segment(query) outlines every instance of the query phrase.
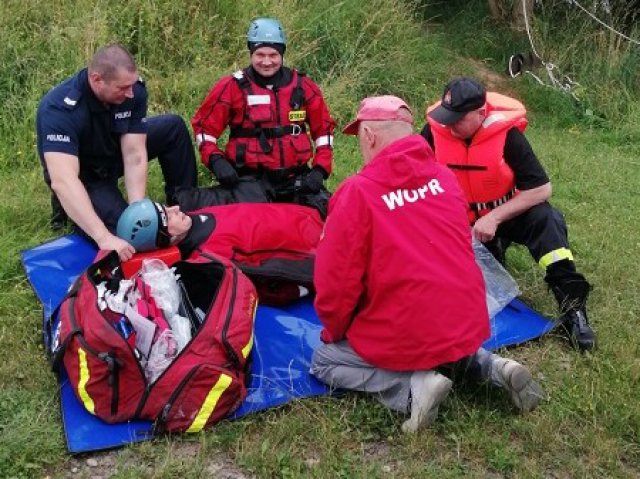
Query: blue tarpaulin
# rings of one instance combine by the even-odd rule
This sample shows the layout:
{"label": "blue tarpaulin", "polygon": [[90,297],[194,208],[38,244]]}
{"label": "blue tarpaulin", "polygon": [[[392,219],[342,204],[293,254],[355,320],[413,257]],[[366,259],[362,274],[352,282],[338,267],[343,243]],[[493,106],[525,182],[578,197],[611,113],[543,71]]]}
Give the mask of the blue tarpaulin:
{"label": "blue tarpaulin", "polygon": [[[251,380],[248,397],[232,417],[237,418],[253,412],[280,405],[298,398],[329,394],[329,389],[308,373],[313,350],[319,345],[320,324],[310,299],[304,299],[292,305],[280,308],[259,305],[256,317],[254,348],[252,352]],[[80,236],[69,235],[22,252],[22,262],[28,278],[44,310],[44,342],[48,349],[51,342],[46,323],[64,297],[68,288],[77,277],[92,261],[96,253],[95,248]],[[86,411],[75,395],[63,371],[59,378],[62,415],[68,449],[72,454],[116,447],[152,438],[152,424],[148,421],[132,421],[120,424],[107,424]],[[516,299],[492,320],[492,336],[484,345],[490,349],[519,344],[538,337],[552,329],[552,323]]]}

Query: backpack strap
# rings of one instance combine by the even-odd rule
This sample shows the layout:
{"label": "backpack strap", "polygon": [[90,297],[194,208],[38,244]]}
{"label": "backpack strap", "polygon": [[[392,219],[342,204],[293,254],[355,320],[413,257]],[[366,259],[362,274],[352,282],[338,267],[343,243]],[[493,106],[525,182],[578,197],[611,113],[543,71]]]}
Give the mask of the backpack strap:
{"label": "backpack strap", "polygon": [[296,86],[295,86],[290,99],[290,105],[291,109],[295,110],[299,110],[303,107],[305,103],[305,99],[304,90],[302,86],[303,78],[306,74],[304,72],[296,71],[297,77]]}
{"label": "backpack strap", "polygon": [[[245,98],[251,95],[253,95],[253,91],[251,87],[251,83],[246,76],[243,70],[239,70],[235,72],[232,75],[238,84],[238,85],[245,93]],[[235,164],[236,170],[242,169],[245,165],[246,149],[246,145],[238,145],[236,153]],[[264,150],[264,145],[267,140],[261,141],[261,146]],[[269,145],[267,143],[267,149],[269,149]]]}

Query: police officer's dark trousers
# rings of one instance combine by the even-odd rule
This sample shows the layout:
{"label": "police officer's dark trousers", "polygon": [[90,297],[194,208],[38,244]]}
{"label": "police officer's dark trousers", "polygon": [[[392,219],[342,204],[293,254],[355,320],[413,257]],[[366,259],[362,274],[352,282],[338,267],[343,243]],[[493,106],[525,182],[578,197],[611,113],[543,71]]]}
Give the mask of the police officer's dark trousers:
{"label": "police officer's dark trousers", "polygon": [[181,117],[176,115],[167,114],[154,117],[148,119],[149,129],[147,135],[147,150],[149,159],[158,158],[165,182],[166,203],[170,204],[174,191],[177,187],[197,187],[197,178],[196,161],[189,131]]}
{"label": "police officer's dark trousers", "polygon": [[[168,204],[170,203],[175,189],[181,187],[193,187],[197,186],[196,162],[189,132],[182,118],[176,115],[169,114],[147,118],[148,129],[146,143],[148,159],[157,158],[160,164],[165,183],[165,192]],[[124,166],[121,165],[117,175],[84,182],[86,188],[96,212],[110,232],[115,233],[119,217],[128,205],[118,187],[118,180],[124,173]]]}

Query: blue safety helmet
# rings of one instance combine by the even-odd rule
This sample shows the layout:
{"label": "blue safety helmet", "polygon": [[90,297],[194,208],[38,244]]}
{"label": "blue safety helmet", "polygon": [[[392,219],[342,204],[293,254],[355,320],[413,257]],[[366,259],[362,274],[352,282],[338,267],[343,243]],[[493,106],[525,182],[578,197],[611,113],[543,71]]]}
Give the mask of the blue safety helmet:
{"label": "blue safety helmet", "polygon": [[286,36],[283,28],[281,24],[278,20],[271,18],[257,18],[251,22],[247,34],[247,44],[256,46],[260,44],[274,44],[286,46]]}
{"label": "blue safety helmet", "polygon": [[120,217],[117,226],[117,235],[128,242],[139,252],[147,251],[169,246],[170,242],[170,236],[168,232],[168,224],[166,211],[163,205],[154,202],[147,198],[130,204],[125,210]]}

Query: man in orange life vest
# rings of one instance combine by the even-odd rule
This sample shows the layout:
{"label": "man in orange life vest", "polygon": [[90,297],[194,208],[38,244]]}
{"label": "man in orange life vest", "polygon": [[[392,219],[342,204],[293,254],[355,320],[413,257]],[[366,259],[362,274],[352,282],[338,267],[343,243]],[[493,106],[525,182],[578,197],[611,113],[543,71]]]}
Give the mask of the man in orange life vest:
{"label": "man in orange life vest", "polygon": [[[307,203],[301,196],[324,194],[328,198],[323,182],[331,173],[334,122],[330,115],[319,87],[303,73],[283,66],[286,47],[285,31],[279,21],[271,18],[259,18],[251,22],[247,36],[251,66],[223,78],[216,83],[192,119],[192,125],[203,163],[209,168],[222,187],[232,190],[239,188],[242,182],[257,181],[266,192],[267,201]],[[229,139],[223,152],[217,141],[228,126]]]}
{"label": "man in orange life vest", "polygon": [[455,173],[468,201],[468,213],[474,237],[488,246],[500,261],[504,261],[504,244],[515,242],[526,246],[533,257],[546,272],[545,280],[553,291],[561,311],[561,325],[575,347],[582,351],[592,350],[595,346],[595,335],[587,319],[586,302],[590,286],[582,274],[576,271],[567,236],[567,227],[562,214],[548,203],[551,193],[551,185],[547,175],[523,133],[527,125],[524,106],[518,101],[497,93],[487,93],[482,85],[472,78],[455,78],[447,84],[441,101],[429,107],[427,111],[427,123],[421,133],[434,150],[438,162],[446,165]]}

